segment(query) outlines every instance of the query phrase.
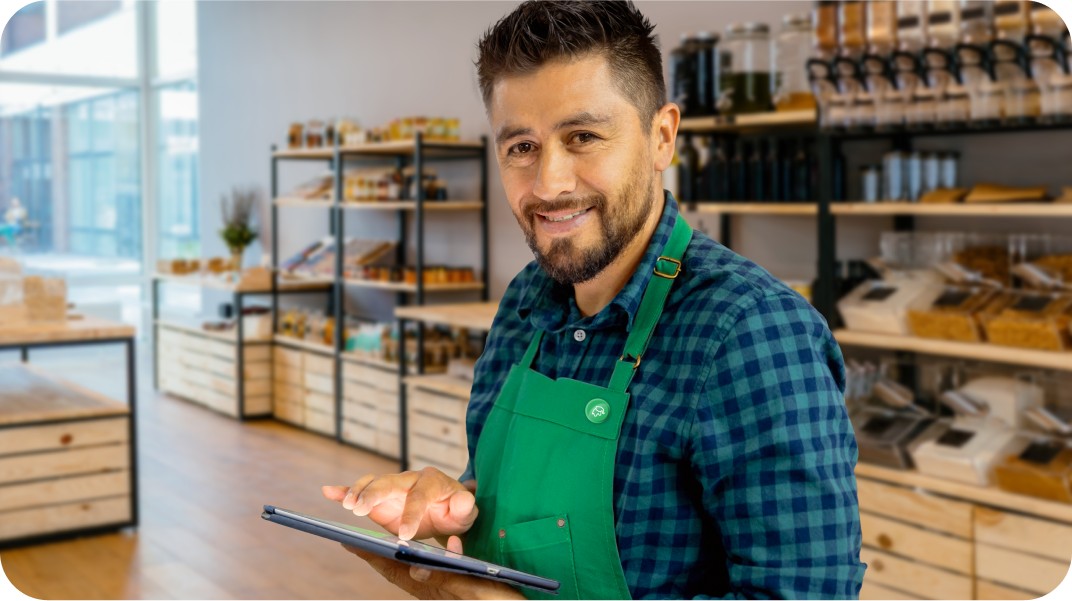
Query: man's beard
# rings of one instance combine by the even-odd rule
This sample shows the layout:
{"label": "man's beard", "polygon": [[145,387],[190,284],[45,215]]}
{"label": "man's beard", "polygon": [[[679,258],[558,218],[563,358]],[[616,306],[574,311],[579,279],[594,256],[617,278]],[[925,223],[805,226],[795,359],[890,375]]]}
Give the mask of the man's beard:
{"label": "man's beard", "polygon": [[[592,280],[619,257],[622,252],[639,234],[649,216],[654,204],[654,176],[648,180],[641,194],[636,194],[641,187],[634,181],[626,183],[619,193],[619,198],[614,211],[608,211],[608,200],[602,193],[580,199],[561,199],[549,202],[532,202],[522,208],[523,217],[518,220],[525,234],[526,240],[538,263],[555,281],[565,285],[574,285]],[[588,207],[597,213],[603,236],[589,247],[581,248],[570,238],[560,238],[553,240],[546,252],[540,249],[536,237],[536,211],[547,213],[566,210],[581,210]]]}

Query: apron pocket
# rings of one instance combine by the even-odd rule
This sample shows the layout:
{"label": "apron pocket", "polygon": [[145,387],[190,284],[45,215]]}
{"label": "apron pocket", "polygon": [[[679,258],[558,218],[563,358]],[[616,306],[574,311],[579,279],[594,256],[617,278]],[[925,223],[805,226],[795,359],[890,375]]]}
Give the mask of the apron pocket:
{"label": "apron pocket", "polygon": [[546,518],[501,527],[498,533],[500,554],[503,565],[522,571],[558,581],[561,585],[557,596],[542,594],[530,589],[520,589],[528,598],[555,599],[578,599],[578,591],[568,515],[563,514]]}

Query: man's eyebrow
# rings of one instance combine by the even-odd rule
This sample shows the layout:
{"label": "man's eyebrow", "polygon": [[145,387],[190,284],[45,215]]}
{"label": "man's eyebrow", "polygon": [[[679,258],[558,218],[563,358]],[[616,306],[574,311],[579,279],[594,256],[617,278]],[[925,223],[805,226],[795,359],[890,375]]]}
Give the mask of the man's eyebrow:
{"label": "man's eyebrow", "polygon": [[[602,125],[609,123],[613,120],[608,116],[595,115],[588,112],[582,112],[569,117],[553,126],[553,131],[558,131],[570,127]],[[505,125],[501,127],[496,135],[496,145],[501,144],[513,138],[525,135],[531,135],[534,129],[526,127]]]}

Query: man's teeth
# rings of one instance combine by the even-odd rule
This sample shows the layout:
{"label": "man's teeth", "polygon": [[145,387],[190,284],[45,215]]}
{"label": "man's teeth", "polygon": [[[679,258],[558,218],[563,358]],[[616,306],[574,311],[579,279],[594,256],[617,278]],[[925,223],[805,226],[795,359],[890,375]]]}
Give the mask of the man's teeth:
{"label": "man's teeth", "polygon": [[585,209],[560,217],[545,217],[548,221],[553,222],[560,222],[568,220],[573,218],[586,212],[589,209]]}

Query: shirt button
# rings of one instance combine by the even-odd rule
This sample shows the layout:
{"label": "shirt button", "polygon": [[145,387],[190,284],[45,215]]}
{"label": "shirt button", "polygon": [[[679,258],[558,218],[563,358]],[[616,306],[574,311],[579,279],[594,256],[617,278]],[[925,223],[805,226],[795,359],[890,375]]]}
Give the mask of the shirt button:
{"label": "shirt button", "polygon": [[506,534],[504,529],[500,529],[499,532],[499,537],[504,539]]}
{"label": "shirt button", "polygon": [[574,339],[578,342],[582,342],[586,339],[586,334],[584,330],[579,329],[574,332]]}

